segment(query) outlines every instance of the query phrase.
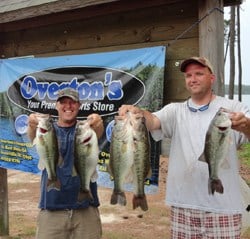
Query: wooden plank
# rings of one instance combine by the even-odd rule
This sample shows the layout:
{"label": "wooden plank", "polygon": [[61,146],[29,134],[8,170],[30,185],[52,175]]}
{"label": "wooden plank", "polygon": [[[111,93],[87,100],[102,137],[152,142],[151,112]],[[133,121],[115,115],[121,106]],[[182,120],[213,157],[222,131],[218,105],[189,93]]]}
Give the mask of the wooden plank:
{"label": "wooden plank", "polygon": [[7,170],[3,168],[0,168],[0,208],[0,236],[4,236],[9,235],[9,222],[8,205],[8,195],[7,176]]}
{"label": "wooden plank", "polygon": [[[51,14],[47,14],[46,17],[37,15],[31,19],[27,17],[22,20],[15,21],[11,20],[12,21],[6,21],[7,18],[3,16],[3,22],[1,22],[1,13],[0,16],[0,32],[4,32],[20,30],[35,28],[43,26],[54,25],[58,23],[61,23],[75,21],[92,18],[100,16],[105,16],[116,13],[131,11],[136,11],[140,9],[146,8],[150,8],[155,6],[168,5],[174,2],[182,0],[167,0],[169,1],[161,0],[148,1],[144,0],[136,0],[131,2],[119,1],[113,2],[109,4],[104,4],[91,6],[79,9],[76,9],[64,12],[55,13]],[[9,18],[13,19],[12,17]]]}
{"label": "wooden plank", "polygon": [[224,7],[232,6],[239,5],[243,3],[243,0],[224,0]]}
{"label": "wooden plank", "polygon": [[3,13],[13,11],[20,9],[28,8],[29,7],[33,6],[37,6],[48,3],[51,3],[59,0],[1,0],[0,3],[0,13]]}
{"label": "wooden plank", "polygon": [[207,17],[200,23],[199,28],[199,49],[200,55],[208,58],[212,63],[214,68],[214,72],[216,76],[216,80],[214,85],[214,89],[215,93],[220,95],[224,95],[224,25],[223,4],[223,0],[199,0],[199,19],[207,15]]}
{"label": "wooden plank", "polygon": [[1,23],[6,22],[10,22],[39,16],[44,15],[65,11],[81,8],[111,2],[118,1],[120,0],[65,0],[60,0],[56,1],[49,1],[48,3],[42,4],[37,5],[37,3],[32,4],[32,1],[29,1],[30,6],[26,6],[24,2],[14,4],[14,6],[17,4],[17,8],[10,9],[11,5],[7,6],[6,4],[6,7],[2,6],[2,11],[0,11],[0,21]]}
{"label": "wooden plank", "polygon": [[[0,43],[2,44],[4,51],[2,55],[6,57],[43,54],[53,52],[62,52],[66,51],[90,49],[132,45],[137,44],[157,44],[161,43],[167,44],[173,40],[194,22],[197,20],[194,16],[197,12],[185,3],[182,5],[177,4],[171,8],[168,6],[134,11],[107,16],[104,21],[103,17],[99,17],[50,26],[39,28],[39,31],[32,29],[25,31],[8,32],[1,35]],[[196,27],[182,38],[191,38],[196,37],[198,32]],[[179,16],[177,19],[175,16]]]}
{"label": "wooden plank", "polygon": [[[18,9],[14,11],[0,13],[0,23],[6,23],[15,21],[19,21],[25,19],[29,19],[30,24],[26,25],[26,29],[31,23],[30,18],[36,18],[39,16],[45,16],[50,18],[50,14],[54,20],[49,22],[52,22],[60,20],[64,22],[76,17],[79,18],[87,18],[99,15],[105,15],[118,12],[131,11],[144,8],[149,8],[153,6],[157,6],[181,2],[184,0],[153,0],[155,1],[141,0],[126,1],[116,0],[84,0],[86,1],[78,0],[61,0],[46,4],[25,8]],[[85,14],[79,15],[77,10],[84,11]],[[68,15],[68,11],[73,11],[77,14],[71,15],[73,14]]]}
{"label": "wooden plank", "polygon": [[[42,15],[46,15],[49,13],[61,12],[90,6],[104,4],[116,1],[118,0],[83,0],[85,1],[79,0],[0,0],[0,22],[6,22],[13,21],[13,19],[19,20]],[[224,0],[224,6],[238,5],[242,3],[242,0]],[[148,1],[141,2],[141,6],[151,4],[157,2],[158,0]],[[178,1],[176,0],[169,1],[165,1],[166,4],[175,3]],[[131,2],[126,1],[126,5],[130,5]],[[121,2],[123,1],[118,1]]]}

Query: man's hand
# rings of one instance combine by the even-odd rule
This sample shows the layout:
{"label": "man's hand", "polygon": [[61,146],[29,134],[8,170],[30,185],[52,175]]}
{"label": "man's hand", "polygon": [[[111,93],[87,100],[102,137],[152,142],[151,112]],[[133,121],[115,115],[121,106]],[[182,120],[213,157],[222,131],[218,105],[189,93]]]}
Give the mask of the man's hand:
{"label": "man's hand", "polygon": [[233,112],[229,114],[232,122],[232,129],[239,131],[243,133],[249,138],[250,138],[250,119],[247,117],[241,112]]}
{"label": "man's hand", "polygon": [[87,122],[88,120],[89,124],[93,129],[96,133],[98,138],[100,138],[102,135],[104,130],[103,121],[100,115],[98,114],[92,113],[94,114],[90,114],[87,118]]}
{"label": "man's hand", "polygon": [[130,112],[134,114],[142,114],[143,116],[143,110],[142,110],[139,108],[135,106],[131,105],[122,105],[119,109],[118,113],[121,117],[122,116],[126,115],[127,112]]}
{"label": "man's hand", "polygon": [[36,129],[38,124],[37,113],[32,113],[29,115],[28,122],[28,126],[27,133],[30,140],[33,141],[36,135]]}

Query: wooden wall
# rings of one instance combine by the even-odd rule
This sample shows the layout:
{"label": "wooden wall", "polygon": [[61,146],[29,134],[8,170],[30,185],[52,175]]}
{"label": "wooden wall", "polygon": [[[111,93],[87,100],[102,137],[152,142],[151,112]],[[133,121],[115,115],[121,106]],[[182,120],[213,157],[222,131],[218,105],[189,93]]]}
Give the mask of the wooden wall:
{"label": "wooden wall", "polygon": [[[194,4],[190,4],[190,1],[179,1],[179,2],[161,6],[133,10],[87,18],[83,17],[69,22],[61,19],[60,23],[53,23],[43,24],[39,27],[33,27],[29,28],[19,27],[21,30],[6,30],[1,33],[0,44],[0,57],[5,58],[30,55],[39,56],[49,56],[98,52],[154,46],[163,45],[167,46],[166,57],[166,67],[164,97],[164,104],[168,103],[172,101],[179,101],[184,99],[188,96],[184,86],[184,82],[183,77],[179,70],[179,65],[182,60],[187,57],[198,54],[199,50],[199,39],[198,41],[199,28],[198,24],[178,40],[175,39],[198,20],[198,5],[197,1],[193,1]],[[49,21],[45,19],[40,18],[39,21]],[[71,14],[75,14],[73,10]],[[63,18],[63,15],[58,16]]]}

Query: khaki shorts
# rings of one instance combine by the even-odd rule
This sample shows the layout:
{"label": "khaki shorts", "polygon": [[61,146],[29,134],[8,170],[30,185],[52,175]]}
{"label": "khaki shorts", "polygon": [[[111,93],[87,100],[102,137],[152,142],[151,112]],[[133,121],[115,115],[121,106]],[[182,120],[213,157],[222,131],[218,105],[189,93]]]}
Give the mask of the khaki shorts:
{"label": "khaki shorts", "polygon": [[102,230],[100,217],[98,208],[90,207],[85,209],[69,210],[54,210],[56,211],[42,210],[40,211],[37,220],[37,226],[36,239],[100,239],[102,234]]}

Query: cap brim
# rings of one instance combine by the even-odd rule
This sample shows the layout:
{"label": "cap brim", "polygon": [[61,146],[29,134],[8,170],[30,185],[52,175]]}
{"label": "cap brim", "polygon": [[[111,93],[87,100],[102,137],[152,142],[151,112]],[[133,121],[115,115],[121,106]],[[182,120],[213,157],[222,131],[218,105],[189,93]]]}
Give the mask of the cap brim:
{"label": "cap brim", "polygon": [[57,100],[58,101],[62,99],[63,98],[69,98],[73,100],[78,102],[79,100],[76,98],[70,95],[65,95],[58,97]]}
{"label": "cap brim", "polygon": [[184,61],[183,61],[180,68],[181,72],[185,72],[185,70],[187,66],[188,65],[192,63],[201,64],[199,65],[205,66],[207,65],[205,65],[199,61],[194,59],[188,59]]}

